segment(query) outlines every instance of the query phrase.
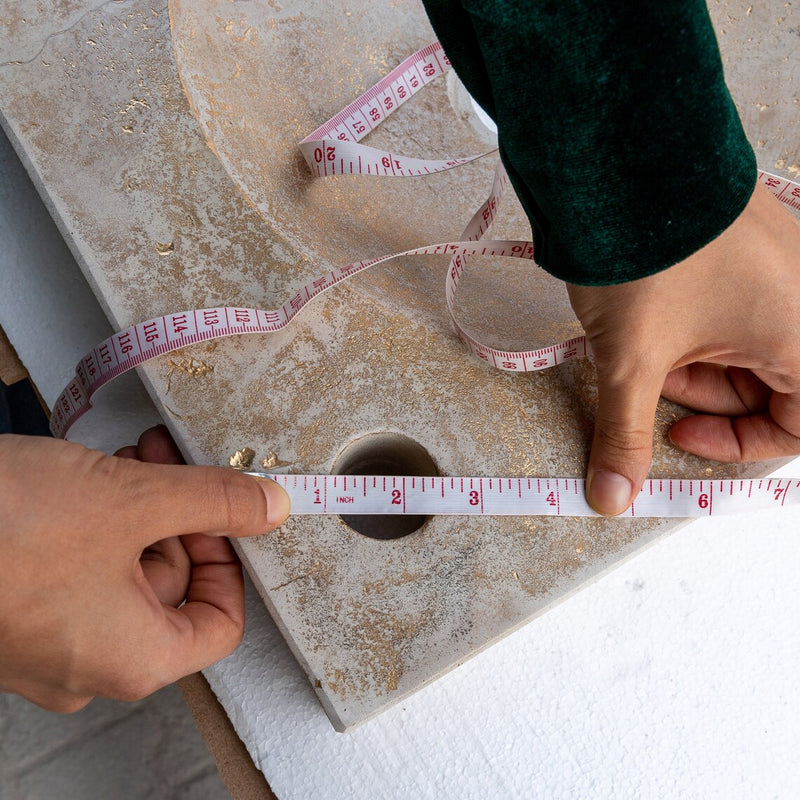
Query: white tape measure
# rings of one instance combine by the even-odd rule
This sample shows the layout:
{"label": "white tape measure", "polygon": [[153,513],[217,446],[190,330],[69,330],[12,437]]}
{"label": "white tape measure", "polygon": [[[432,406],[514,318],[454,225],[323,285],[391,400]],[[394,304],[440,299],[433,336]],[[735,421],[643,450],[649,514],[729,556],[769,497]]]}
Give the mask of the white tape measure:
{"label": "white tape measure", "polygon": [[[72,425],[91,408],[91,398],[95,392],[112,379],[155,357],[201,342],[244,333],[274,333],[286,327],[305,306],[324,292],[356,274],[377,264],[402,256],[441,254],[452,256],[446,284],[446,302],[454,327],[469,350],[478,357],[503,370],[525,372],[545,369],[590,352],[586,338],[581,336],[533,351],[504,351],[489,347],[478,341],[458,323],[453,313],[456,290],[469,256],[500,256],[533,259],[533,244],[526,241],[479,240],[497,211],[497,201],[506,179],[503,169],[498,169],[492,194],[476,213],[465,230],[467,240],[426,246],[353,263],[326,273],[302,287],[278,308],[270,310],[240,307],[219,307],[188,310],[147,320],[116,333],[99,344],[83,357],[76,367],[76,376],[59,395],[52,412],[50,426],[54,436],[64,437]],[[800,210],[800,184],[760,171],[758,179],[782,201]]]}
{"label": "white tape measure", "polygon": [[[191,310],[149,319],[110,336],[79,361],[75,377],[57,399],[51,418],[51,431],[62,438],[74,422],[90,409],[92,395],[109,380],[153,358],[202,341],[246,333],[273,333],[287,326],[307,304],[324,292],[367,268],[400,256],[440,254],[452,256],[445,287],[446,305],[455,329],[471,353],[502,370],[526,372],[545,369],[591,352],[584,336],[532,351],[503,351],[483,345],[459,324],[453,313],[455,293],[470,256],[533,258],[532,242],[482,240],[495,218],[508,178],[499,162],[491,192],[467,225],[459,241],[428,245],[349,264],[321,275],[298,290],[278,308],[269,310],[240,307],[221,307]],[[358,514],[499,514],[596,516],[584,500],[582,479],[365,477],[310,475],[297,476],[253,473],[276,480],[290,492],[293,513]],[[398,177],[418,176],[443,171],[484,157],[487,153],[446,160],[409,158],[358,144],[360,140],[428,83],[446,72],[451,67],[440,44],[436,41],[406,59],[379,82],[298,144],[313,174],[320,177],[350,174]],[[648,480],[627,516],[700,516],[779,506],[800,501],[800,480],[690,481],[674,480]],[[800,212],[800,183],[759,171],[758,180],[780,200]]]}
{"label": "white tape measure", "polygon": [[437,173],[482,158],[486,153],[463,158],[440,160],[409,158],[357,144],[398,108],[426,85],[449,70],[450,64],[439,42],[434,42],[411,55],[376,84],[300,142],[299,146],[313,174],[318,177],[351,174],[392,177],[409,177]]}
{"label": "white tape measure", "polygon": [[[275,481],[290,495],[292,514],[349,515],[455,515],[600,516],[585,501],[585,483],[583,479],[537,478],[304,475],[279,474],[247,471],[250,475]],[[705,517],[782,507],[800,503],[800,479],[702,480],[652,479],[645,481],[642,490],[622,517]]]}

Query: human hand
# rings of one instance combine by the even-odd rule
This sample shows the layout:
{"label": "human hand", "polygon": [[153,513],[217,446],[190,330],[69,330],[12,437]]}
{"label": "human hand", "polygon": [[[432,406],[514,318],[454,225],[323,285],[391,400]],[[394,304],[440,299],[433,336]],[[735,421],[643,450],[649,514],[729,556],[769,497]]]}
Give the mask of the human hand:
{"label": "human hand", "polygon": [[594,436],[587,472],[587,500],[598,512],[609,515],[624,512],[640,489],[651,463],[654,417],[660,394],[699,413],[676,422],[670,432],[671,441],[682,449],[709,459],[728,462],[755,461],[800,454],[800,223],[760,184],[743,213],[723,234],[688,259],[660,273],[630,283],[601,287],[568,286],[571,303],[587,334],[597,365],[599,399]]}
{"label": "human hand", "polygon": [[[191,575],[192,561],[179,536],[175,536],[155,542],[143,550],[140,560],[143,573],[160,602],[177,608],[185,599]],[[183,457],[165,426],[159,425],[142,432],[136,445],[132,445],[121,448],[113,454],[118,457],[134,459],[142,462],[166,464],[185,464]],[[222,555],[222,547],[231,548],[223,538],[218,546]]]}
{"label": "human hand", "polygon": [[[108,456],[68,442],[37,437],[0,436],[0,551],[4,557],[0,584],[0,689],[20,694],[45,708],[60,711],[77,711],[97,695],[126,700],[137,699],[232,652],[243,633],[244,601],[241,567],[225,536],[251,536],[275,529],[288,515],[290,501],[281,487],[223,468],[175,465],[180,455],[161,431],[145,433],[137,449],[120,450],[120,457]],[[135,458],[171,463],[144,463]]]}

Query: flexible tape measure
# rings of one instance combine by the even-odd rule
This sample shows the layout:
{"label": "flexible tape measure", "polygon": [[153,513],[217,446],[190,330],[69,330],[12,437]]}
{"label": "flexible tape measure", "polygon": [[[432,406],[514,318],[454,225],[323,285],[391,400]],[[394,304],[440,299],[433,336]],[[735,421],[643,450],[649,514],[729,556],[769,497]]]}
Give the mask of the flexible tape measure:
{"label": "flexible tape measure", "polygon": [[449,70],[450,64],[440,43],[434,42],[411,55],[381,80],[300,142],[299,147],[313,173],[318,177],[348,174],[400,177],[419,176],[443,171],[481,158],[488,153],[448,160],[437,160],[409,158],[357,144],[398,108],[429,83]]}
{"label": "flexible tape measure", "polygon": [[[90,409],[93,393],[113,378],[153,358],[199,342],[246,333],[273,333],[286,327],[306,305],[327,290],[370,267],[403,256],[440,254],[452,256],[445,286],[446,306],[456,332],[473,355],[502,370],[527,372],[545,369],[591,352],[584,336],[532,351],[505,351],[483,345],[458,323],[453,311],[457,287],[471,256],[534,258],[532,241],[483,240],[495,217],[509,178],[498,161],[491,193],[473,216],[458,241],[424,246],[363,260],[327,272],[303,286],[276,309],[266,310],[233,306],[189,310],[150,319],[116,333],[96,346],[77,364],[75,377],[56,400],[50,423],[53,434],[63,438],[73,423]],[[373,478],[315,475],[293,476],[252,473],[278,481],[291,495],[293,513],[377,514],[382,513],[444,514],[533,514],[583,516],[596,515],[583,499],[584,481],[575,479],[495,478]],[[446,160],[409,158],[358,143],[407,100],[451,67],[439,42],[435,42],[408,57],[380,81],[298,144],[311,170],[318,177],[352,174],[392,177],[418,176],[447,170],[484,157],[487,153]],[[794,503],[800,481],[694,481],[674,480],[648,481],[628,513],[632,516],[701,516]],[[757,179],[781,201],[800,212],[800,183],[761,171]]]}
{"label": "flexible tape measure", "polygon": [[[277,482],[290,495],[292,514],[318,515],[460,515],[599,516],[585,501],[585,483],[584,479],[538,478],[301,475],[246,472],[251,475]],[[800,479],[705,480],[649,479],[623,517],[705,517],[782,507],[800,503]]]}

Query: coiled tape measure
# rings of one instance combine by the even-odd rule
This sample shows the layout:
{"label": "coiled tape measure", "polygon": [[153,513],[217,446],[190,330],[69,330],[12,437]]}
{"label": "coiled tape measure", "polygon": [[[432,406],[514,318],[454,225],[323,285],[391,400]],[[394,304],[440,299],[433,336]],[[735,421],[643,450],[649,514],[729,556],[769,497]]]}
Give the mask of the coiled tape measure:
{"label": "coiled tape measure", "polygon": [[[445,287],[445,301],[453,326],[468,349],[476,356],[502,370],[528,372],[549,368],[591,352],[584,336],[532,351],[503,351],[483,345],[458,323],[453,312],[455,294],[469,257],[479,255],[533,259],[533,242],[482,239],[494,220],[508,177],[499,162],[490,195],[475,213],[458,241],[429,245],[348,264],[328,272],[300,288],[278,308],[270,310],[239,307],[218,307],[185,311],[154,318],[117,332],[91,350],[76,366],[76,375],[57,399],[51,418],[51,431],[63,438],[74,422],[90,409],[92,395],[109,380],[153,358],[199,342],[246,333],[273,333],[286,327],[307,304],[332,287],[375,265],[402,256],[444,254],[452,256]],[[585,481],[571,478],[358,476],[249,473],[278,482],[290,494],[293,514],[447,514],[597,516],[584,499]],[[318,177],[352,174],[403,177],[431,174],[469,163],[488,154],[445,160],[409,158],[363,145],[359,142],[408,99],[451,67],[439,42],[435,42],[408,57],[380,81],[298,144],[313,174]],[[649,479],[625,516],[691,517],[733,513],[800,503],[800,479],[714,480]],[[760,171],[757,178],[782,202],[800,212],[800,183]]]}

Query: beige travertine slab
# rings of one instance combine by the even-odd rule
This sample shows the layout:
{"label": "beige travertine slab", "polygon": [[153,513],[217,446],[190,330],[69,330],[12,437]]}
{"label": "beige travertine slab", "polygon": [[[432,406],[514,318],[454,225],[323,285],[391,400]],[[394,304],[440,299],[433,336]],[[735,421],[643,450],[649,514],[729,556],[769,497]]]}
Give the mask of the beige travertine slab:
{"label": "beige travertine slab", "polygon": [[[293,144],[432,35],[417,3],[386,4],[172,2],[172,33],[165,2],[0,2],[0,110],[6,127],[32,169],[113,323],[120,326],[179,309],[226,304],[275,308],[298,286],[330,267],[356,258],[455,237],[489,186],[490,161],[422,181],[311,181]],[[594,404],[593,369],[587,360],[534,376],[501,375],[467,355],[450,329],[442,299],[446,260],[418,259],[382,266],[321,298],[284,332],[205,344],[147,365],[141,373],[190,461],[224,464],[234,450],[248,445],[262,458],[273,452],[294,471],[329,471],[341,449],[368,432],[397,431],[424,445],[443,474],[582,475]],[[348,728],[435,678],[676,525],[675,521],[435,518],[405,540],[377,541],[359,535],[335,519],[295,519],[270,536],[239,543],[241,557],[336,726]],[[790,55],[799,19],[783,2],[752,10],[733,2],[712,5],[733,84],[753,93],[736,96],[764,168],[792,170],[799,163],[797,94],[797,65]],[[463,302],[471,325],[503,347],[545,344],[574,330],[562,287],[533,268],[477,263]],[[413,155],[461,154],[483,149],[467,122],[452,111],[443,82],[413,100],[369,142]],[[665,443],[664,430],[679,411],[663,404],[656,431],[653,476],[715,477],[749,472],[680,455]],[[512,202],[499,234],[527,237],[527,227]],[[511,275],[528,286],[503,294],[497,278]],[[173,57],[173,36],[186,98]],[[209,369],[187,369],[191,357]],[[780,35],[785,45],[764,51]]]}

